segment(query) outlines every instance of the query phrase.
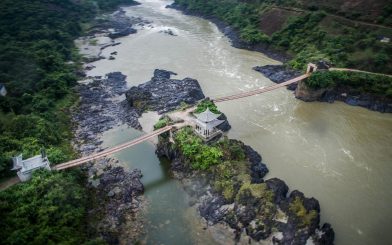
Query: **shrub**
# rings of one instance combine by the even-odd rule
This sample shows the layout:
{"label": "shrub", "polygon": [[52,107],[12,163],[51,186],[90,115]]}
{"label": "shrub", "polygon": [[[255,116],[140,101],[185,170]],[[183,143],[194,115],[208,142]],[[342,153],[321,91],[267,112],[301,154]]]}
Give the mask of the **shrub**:
{"label": "shrub", "polygon": [[226,136],[223,140],[218,143],[218,144],[221,149],[223,153],[223,158],[228,161],[241,161],[245,160],[246,155],[245,154],[242,144],[238,141],[233,140],[229,140]]}
{"label": "shrub", "polygon": [[366,73],[357,72],[341,71],[331,71],[327,72],[316,72],[311,75],[305,82],[308,86],[314,89],[330,87],[349,87],[356,90],[361,92],[374,94],[382,96],[391,97],[390,90],[392,87],[392,77],[382,75]]}
{"label": "shrub", "polygon": [[170,121],[170,119],[166,117],[165,117],[161,119],[154,125],[154,130],[156,130],[164,127],[168,125]]}
{"label": "shrub", "polygon": [[210,111],[216,114],[220,114],[221,113],[218,109],[216,105],[210,100],[206,100],[208,99],[204,100],[198,104],[196,110],[193,112],[197,114],[203,112],[204,112],[208,107]]}
{"label": "shrub", "polygon": [[300,226],[305,227],[305,226],[309,226],[317,216],[318,214],[316,210],[311,210],[308,212],[304,206],[302,200],[298,197],[296,197],[289,205],[289,210],[296,215],[296,216],[300,222]]}
{"label": "shrub", "polygon": [[209,169],[212,165],[216,165],[220,162],[223,155],[222,151],[218,147],[206,145],[201,139],[194,134],[192,128],[187,127],[178,131],[175,135],[175,140],[176,144],[181,151],[184,156],[189,160],[193,169],[205,170]]}
{"label": "shrub", "polygon": [[315,72],[305,81],[306,85],[314,89],[324,88],[332,86],[335,84],[334,81],[333,76],[328,72]]}
{"label": "shrub", "polygon": [[271,202],[273,201],[274,193],[270,190],[268,188],[266,184],[264,183],[256,184],[252,184],[249,182],[245,182],[241,187],[237,195],[241,195],[241,193],[247,190],[252,194],[252,196],[257,198],[262,199],[266,202]]}

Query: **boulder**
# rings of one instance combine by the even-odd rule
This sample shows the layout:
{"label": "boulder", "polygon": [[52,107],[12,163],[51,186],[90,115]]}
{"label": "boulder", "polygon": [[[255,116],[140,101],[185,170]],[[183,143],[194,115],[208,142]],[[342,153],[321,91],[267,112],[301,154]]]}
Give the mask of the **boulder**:
{"label": "boulder", "polygon": [[121,37],[127,36],[131,34],[135,34],[137,31],[136,29],[129,27],[126,28],[121,30],[117,30],[109,34],[108,37],[112,38],[110,39],[115,39]]}
{"label": "boulder", "polygon": [[201,216],[207,220],[210,224],[215,224],[223,220],[223,219],[228,211],[229,210],[223,209],[220,208],[225,204],[225,200],[224,198],[219,196],[214,196],[216,197],[207,197],[202,203],[199,207],[199,211]]}
{"label": "boulder", "polygon": [[[267,65],[265,66],[257,66],[253,68],[254,70],[259,72],[261,73],[272,81],[279,84],[287,81],[293,78],[300,76],[302,74],[298,71],[292,70],[283,65]],[[288,86],[289,91],[290,90],[295,90],[296,88],[296,84],[292,84]]]}
{"label": "boulder", "polygon": [[267,184],[268,188],[274,192],[274,203],[280,204],[278,203],[280,203],[286,199],[287,195],[289,189],[285,182],[277,178],[271,178],[273,179],[266,180],[265,183]]}
{"label": "boulder", "polygon": [[251,164],[250,165],[250,169],[252,181],[252,183],[262,183],[264,177],[269,171],[267,167],[263,162],[262,164],[262,157],[254,150],[250,146],[244,145],[244,148],[245,154]]}
{"label": "boulder", "polygon": [[320,231],[316,233],[316,234],[313,238],[315,244],[318,245],[322,245],[333,244],[335,234],[333,229],[329,223],[324,223]]}
{"label": "boulder", "polygon": [[138,86],[132,88],[126,92],[126,98],[130,106],[136,108],[141,113],[147,110],[151,110],[156,111],[160,114],[180,108],[183,103],[195,105],[197,102],[205,97],[197,80],[189,78],[185,78],[181,80],[177,79],[171,79],[171,76],[177,74],[169,71],[156,69],[151,80]]}

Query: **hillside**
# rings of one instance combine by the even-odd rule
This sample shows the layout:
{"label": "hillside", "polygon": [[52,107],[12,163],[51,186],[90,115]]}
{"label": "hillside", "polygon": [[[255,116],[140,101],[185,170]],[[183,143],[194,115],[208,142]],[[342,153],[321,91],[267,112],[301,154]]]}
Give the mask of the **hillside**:
{"label": "hillside", "polygon": [[296,69],[303,69],[306,63],[322,59],[327,60],[339,67],[347,67],[385,73],[392,73],[392,44],[380,41],[385,37],[392,37],[391,19],[392,5],[385,0],[370,1],[346,1],[342,4],[338,1],[307,0],[301,1],[260,1],[256,0],[252,1],[225,0],[221,1],[213,0],[209,1],[199,0],[176,0],[175,5],[192,13],[205,16],[216,17],[235,28],[239,33],[241,40],[246,43],[249,47],[261,44],[265,45],[272,49],[283,51],[292,57],[288,65]]}
{"label": "hillside", "polygon": [[[79,67],[79,56],[76,51],[73,40],[82,34],[82,24],[91,21],[98,13],[112,9],[122,3],[135,3],[131,0],[99,0],[95,1],[85,0],[1,0],[0,8],[0,84],[5,86],[7,92],[6,96],[0,96],[0,178],[14,173],[9,172],[12,157],[23,152],[24,158],[39,154],[40,148],[45,147],[50,161],[55,164],[70,158],[75,154],[71,145],[72,134],[70,129],[69,108],[78,100],[72,88],[76,83]],[[65,173],[47,172],[40,171],[34,174],[32,181],[14,186],[0,193],[0,238],[2,244],[85,244],[103,244],[102,240],[94,240],[94,235],[88,234],[86,217],[89,197],[84,185],[84,175],[78,171],[70,171]]]}

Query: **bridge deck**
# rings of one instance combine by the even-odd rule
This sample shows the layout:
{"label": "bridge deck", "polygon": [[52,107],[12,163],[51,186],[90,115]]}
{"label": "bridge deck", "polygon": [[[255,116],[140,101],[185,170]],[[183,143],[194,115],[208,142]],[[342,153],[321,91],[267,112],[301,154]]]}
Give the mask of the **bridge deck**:
{"label": "bridge deck", "polygon": [[273,85],[263,88],[253,90],[246,92],[236,94],[222,97],[218,98],[212,100],[217,103],[227,101],[234,100],[251,96],[264,93],[267,92],[286,86],[304,79],[309,77],[312,74],[308,73],[282,83]]}
{"label": "bridge deck", "polygon": [[72,167],[78,166],[90,161],[98,159],[117,152],[143,142],[149,139],[159,135],[172,129],[174,127],[172,126],[166,126],[166,127],[156,130],[150,133],[133,140],[125,143],[95,154],[67,162],[54,166],[53,169],[58,170],[66,169]]}

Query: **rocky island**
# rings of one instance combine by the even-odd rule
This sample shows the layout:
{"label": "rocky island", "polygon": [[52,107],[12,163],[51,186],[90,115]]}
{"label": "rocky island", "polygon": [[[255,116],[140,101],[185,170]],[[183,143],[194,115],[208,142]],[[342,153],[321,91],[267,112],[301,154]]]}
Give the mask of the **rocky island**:
{"label": "rocky island", "polygon": [[[237,140],[225,138],[206,144],[196,135],[190,127],[184,127],[175,131],[172,140],[167,132],[159,137],[159,141],[156,152],[158,156],[168,158],[171,162],[171,169],[174,175],[184,183],[185,189],[192,197],[192,205],[198,210],[200,215],[205,221],[206,227],[218,227],[227,231],[233,241],[263,240],[278,244],[304,244],[308,241],[318,244],[333,244],[334,236],[333,230],[329,224],[319,225],[320,219],[320,206],[317,200],[313,198],[306,198],[302,192],[296,190],[289,193],[289,187],[281,180],[276,178],[265,180],[268,169],[262,161],[261,156],[250,147]],[[217,110],[216,106],[207,100],[199,103],[204,97],[197,80],[186,78],[182,80],[169,78],[176,73],[162,70],[155,70],[153,78],[149,81],[136,87],[132,87],[126,94],[129,105],[140,113],[149,110],[157,111],[161,114],[181,109],[184,105],[188,106],[198,104],[202,108],[207,103],[212,110]],[[159,128],[171,123],[169,119]]]}

